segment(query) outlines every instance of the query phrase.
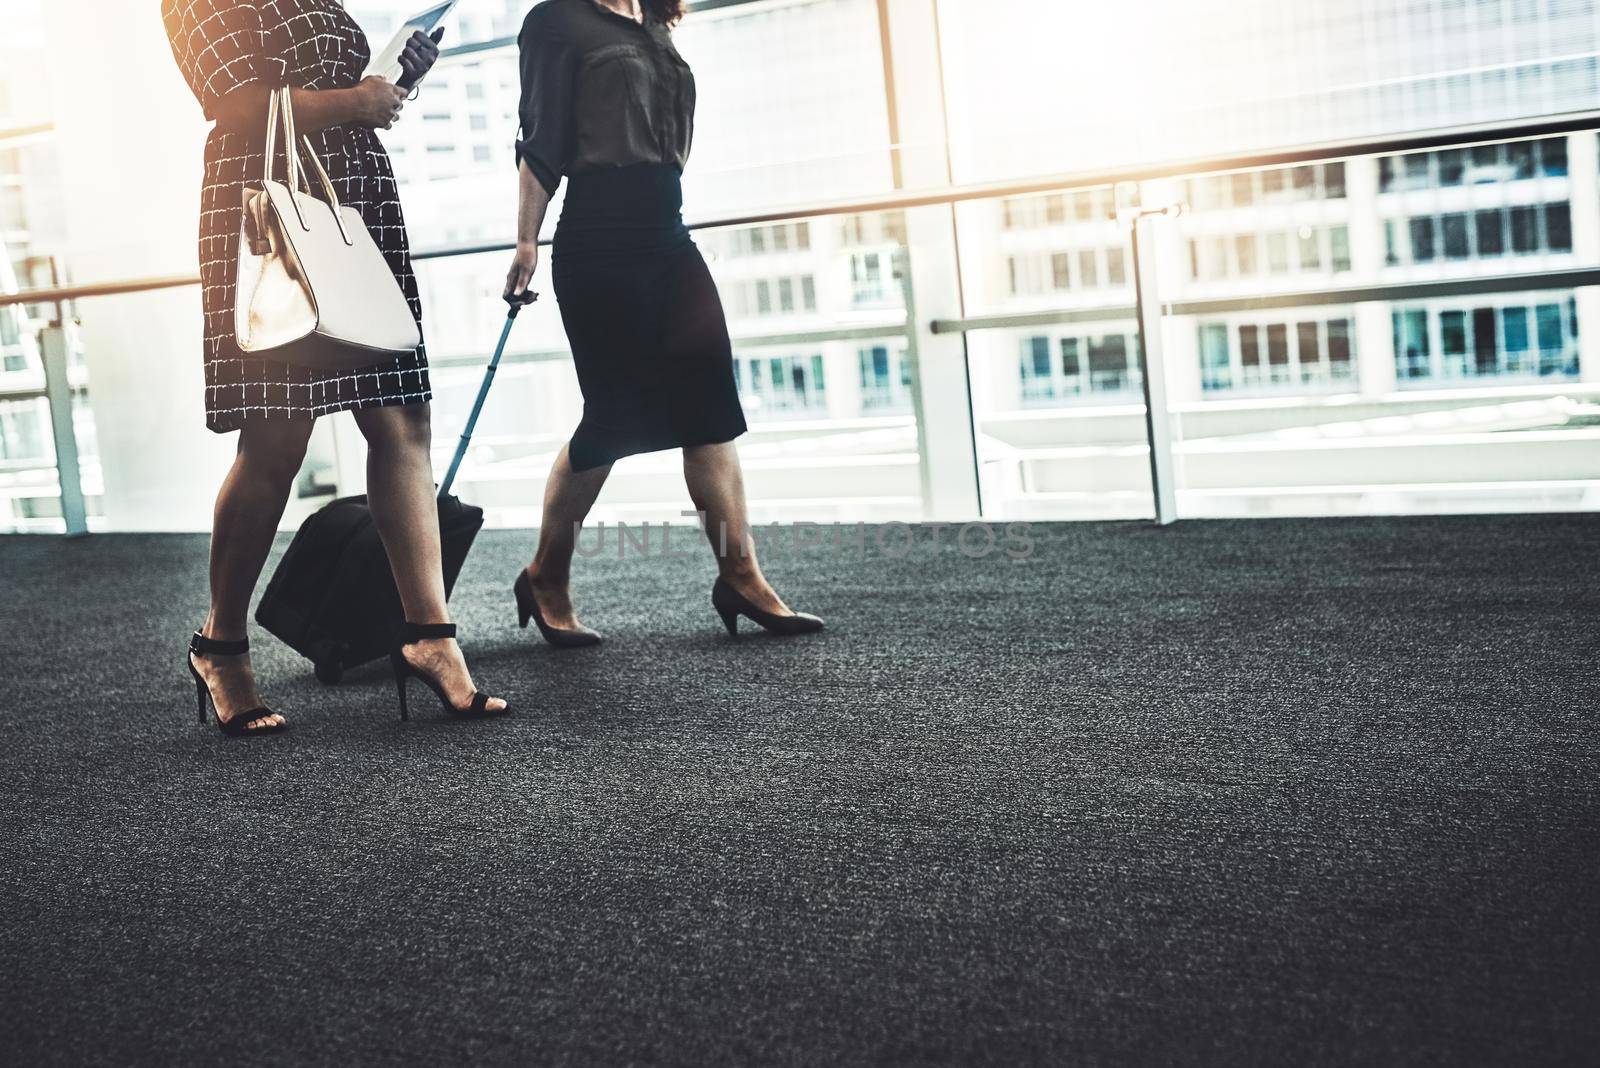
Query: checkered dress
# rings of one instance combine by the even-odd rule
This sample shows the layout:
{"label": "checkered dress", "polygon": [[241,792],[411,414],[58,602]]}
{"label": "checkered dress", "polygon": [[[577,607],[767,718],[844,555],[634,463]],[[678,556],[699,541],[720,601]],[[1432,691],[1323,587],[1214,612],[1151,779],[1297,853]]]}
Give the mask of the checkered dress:
{"label": "checkered dress", "polygon": [[[236,256],[242,212],[242,187],[259,181],[264,168],[260,132],[212,130],[207,141],[200,215],[199,253],[203,294],[207,426],[215,432],[233,431],[248,420],[314,416],[341,410],[425,402],[432,396],[425,350],[355,371],[321,372],[242,354],[233,330]],[[360,82],[371,54],[365,35],[337,0],[163,0],[162,15],[176,61],[209,119],[214,119],[217,103],[231,91],[248,83],[322,90],[353,87]],[[395,180],[387,153],[372,129],[343,125],[309,135],[344,204],[359,210],[421,324],[421,305]]]}

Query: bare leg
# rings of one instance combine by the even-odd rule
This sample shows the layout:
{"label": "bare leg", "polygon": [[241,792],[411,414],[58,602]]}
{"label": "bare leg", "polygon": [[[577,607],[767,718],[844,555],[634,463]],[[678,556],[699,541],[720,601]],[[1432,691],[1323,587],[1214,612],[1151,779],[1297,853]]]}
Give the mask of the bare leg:
{"label": "bare leg", "polygon": [[737,448],[731,443],[686,447],[683,451],[684,474],[690,495],[697,509],[704,514],[707,533],[723,579],[761,610],[778,615],[794,614],[775,592],[761,572],[749,523],[747,503]]}
{"label": "bare leg", "polygon": [[[368,444],[368,499],[377,529],[386,549],[407,620],[416,623],[449,623],[444,584],[436,499],[429,450],[431,439],[431,413],[428,404],[368,408],[354,412],[356,421]],[[450,701],[460,709],[468,706],[475,689],[463,655],[454,638],[418,642],[406,648],[407,659],[440,680]],[[492,698],[489,707],[494,711],[505,707],[505,702]]]}
{"label": "bare leg", "polygon": [[[209,638],[228,641],[246,638],[250,602],[304,456],[315,420],[308,418],[248,422],[240,432],[235,460],[221,486],[215,503],[210,555],[211,606],[202,633]],[[192,663],[210,688],[220,718],[227,722],[236,714],[262,705],[249,654],[234,656],[191,656]],[[250,729],[280,725],[284,718],[277,715],[252,723]]]}
{"label": "bare leg", "polygon": [[547,624],[557,629],[579,629],[570,597],[571,563],[580,528],[599,495],[611,471],[611,464],[578,472],[572,469],[568,446],[564,445],[555,460],[546,484],[539,541],[532,563],[526,570],[541,613]]}

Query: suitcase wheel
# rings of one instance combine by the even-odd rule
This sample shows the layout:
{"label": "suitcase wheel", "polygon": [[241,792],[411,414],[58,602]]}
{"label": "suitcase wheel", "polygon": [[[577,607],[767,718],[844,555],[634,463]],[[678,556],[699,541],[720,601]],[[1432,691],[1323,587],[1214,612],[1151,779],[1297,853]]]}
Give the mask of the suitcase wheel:
{"label": "suitcase wheel", "polygon": [[330,686],[336,685],[342,680],[343,672],[343,665],[335,660],[325,660],[314,664],[315,677],[324,684]]}

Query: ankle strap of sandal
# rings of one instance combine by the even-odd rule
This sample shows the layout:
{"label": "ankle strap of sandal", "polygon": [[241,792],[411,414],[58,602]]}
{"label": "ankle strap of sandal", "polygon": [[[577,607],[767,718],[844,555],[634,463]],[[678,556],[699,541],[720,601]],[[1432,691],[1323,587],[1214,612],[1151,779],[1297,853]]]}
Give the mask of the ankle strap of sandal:
{"label": "ankle strap of sandal", "polygon": [[456,624],[418,624],[407,621],[402,626],[400,638],[402,644],[411,644],[415,642],[426,640],[451,639],[456,637],[457,629]]}
{"label": "ankle strap of sandal", "polygon": [[241,655],[249,651],[250,645],[248,638],[234,641],[211,639],[197,631],[193,634],[189,647],[191,653],[198,655]]}

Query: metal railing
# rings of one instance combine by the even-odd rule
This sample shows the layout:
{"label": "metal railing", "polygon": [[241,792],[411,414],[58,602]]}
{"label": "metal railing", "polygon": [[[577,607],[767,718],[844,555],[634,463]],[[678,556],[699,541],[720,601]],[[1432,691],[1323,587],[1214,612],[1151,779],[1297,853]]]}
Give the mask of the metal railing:
{"label": "metal railing", "polygon": [[[803,202],[765,210],[688,221],[690,230],[716,229],[796,221],[814,218],[888,212],[1109,186],[1168,178],[1202,176],[1272,167],[1446,148],[1460,148],[1600,130],[1600,110],[1589,110],[1506,124],[1484,124],[1371,139],[1322,142],[1278,150],[1241,152],[1165,162],[981,183],[955,184],[921,190]],[[198,273],[47,287],[0,295],[0,306],[83,299],[199,285]],[[439,246],[415,251],[412,258],[419,261],[513,251],[514,241]],[[944,330],[983,329],[982,319],[942,320]],[[1445,288],[1470,281],[1431,283]],[[1385,286],[1363,287],[1373,292],[1385,291]],[[1391,299],[1378,295],[1364,299]]]}
{"label": "metal railing", "polygon": [[[1195,177],[1281,166],[1536,139],[1578,132],[1600,131],[1600,110],[1585,110],[1533,120],[1421,131],[1379,138],[1322,142],[1265,151],[1239,152],[1106,169],[825,200],[691,221],[690,229],[705,230],[799,221],[823,217],[881,213],[1185,177]],[[738,345],[753,346],[880,338],[904,331],[914,366],[920,334],[964,334],[986,330],[1118,320],[1139,320],[1144,330],[1163,316],[1205,315],[1307,306],[1421,299],[1600,285],[1600,266],[1420,282],[1414,281],[1272,292],[1260,295],[1161,302],[1155,292],[1154,255],[1148,255],[1138,290],[1154,314],[1127,305],[933,319],[923,325],[912,311],[902,325],[880,324],[736,338]],[[199,275],[176,275],[75,284],[0,294],[0,307],[82,300],[199,285]],[[1174,518],[1171,445],[1151,426],[1151,461],[1158,522]],[[415,251],[413,259],[424,261],[511,251],[514,241],[436,247]],[[1142,368],[1147,390],[1161,387],[1158,361]],[[897,267],[910,310],[909,258],[903,255]],[[50,395],[45,390],[6,392],[0,400]],[[76,470],[62,475],[63,498],[82,491],[66,485],[75,480]],[[523,354],[523,359],[561,358],[553,353]],[[53,410],[61,402],[51,394]]]}

